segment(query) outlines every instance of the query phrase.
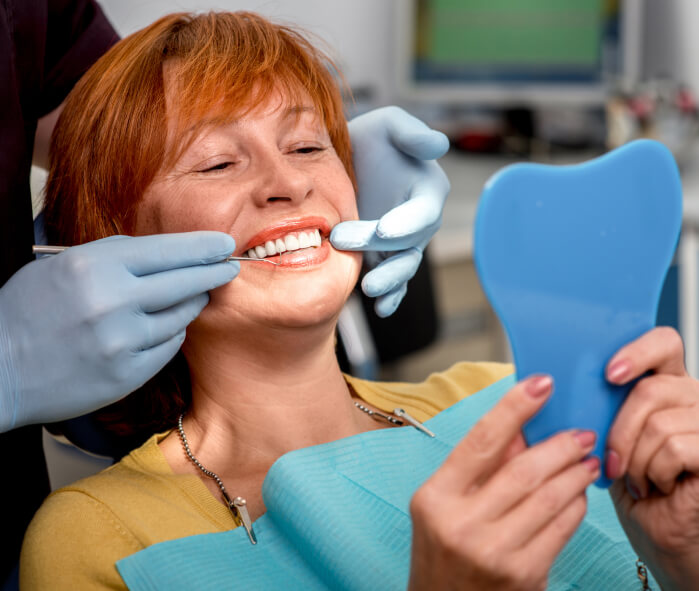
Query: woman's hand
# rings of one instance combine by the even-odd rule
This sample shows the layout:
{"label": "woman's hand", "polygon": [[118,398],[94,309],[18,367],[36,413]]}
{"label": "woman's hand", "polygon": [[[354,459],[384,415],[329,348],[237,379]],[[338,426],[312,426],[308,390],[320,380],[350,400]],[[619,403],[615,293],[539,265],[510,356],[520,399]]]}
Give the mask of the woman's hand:
{"label": "woman's hand", "polygon": [[617,352],[607,366],[607,378],[614,384],[625,384],[650,372],[636,383],[620,411],[608,436],[607,475],[614,480],[626,476],[613,484],[611,491],[620,520],[632,544],[665,589],[696,589],[699,581],[699,382],[687,375],[684,364],[683,344],[677,332],[667,326],[652,330]]}
{"label": "woman's hand", "polygon": [[538,411],[551,393],[552,381],[549,376],[534,376],[518,384],[487,414],[482,418],[456,447],[438,471],[417,491],[412,500],[413,538],[410,590],[520,590],[533,591],[545,589],[550,567],[583,518],[586,510],[585,488],[599,476],[599,459],[584,457],[593,449],[595,438],[592,432],[564,432],[530,448],[526,448],[521,432],[522,425]]}

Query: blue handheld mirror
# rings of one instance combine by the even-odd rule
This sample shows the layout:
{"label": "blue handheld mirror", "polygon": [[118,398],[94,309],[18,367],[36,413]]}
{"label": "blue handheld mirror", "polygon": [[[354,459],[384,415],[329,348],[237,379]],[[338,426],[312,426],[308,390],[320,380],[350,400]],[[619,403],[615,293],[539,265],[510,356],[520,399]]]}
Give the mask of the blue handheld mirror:
{"label": "blue handheld mirror", "polygon": [[[605,380],[604,367],[618,349],[654,327],[660,293],[678,241],[682,215],[682,193],[678,169],[668,148],[652,140],[637,140],[589,162],[567,167],[526,163],[508,166],[491,177],[483,189],[475,222],[474,249],[475,264],[485,292],[508,335],[519,380],[534,373],[548,373],[554,378],[554,393],[541,411],[525,426],[524,435],[530,445],[564,429],[592,429],[599,435],[593,454],[603,459],[608,431],[631,386],[612,386]],[[610,486],[603,467],[597,486]]]}

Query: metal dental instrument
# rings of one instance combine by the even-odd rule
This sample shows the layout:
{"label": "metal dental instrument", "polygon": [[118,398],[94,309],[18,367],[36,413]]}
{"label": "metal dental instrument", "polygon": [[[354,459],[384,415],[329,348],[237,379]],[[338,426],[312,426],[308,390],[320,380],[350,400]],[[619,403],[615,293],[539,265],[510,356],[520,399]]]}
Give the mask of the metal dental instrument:
{"label": "metal dental instrument", "polygon": [[[63,246],[37,245],[33,245],[32,250],[33,254],[39,254],[52,255],[62,252],[71,247]],[[282,263],[266,259],[256,259],[245,257],[230,256],[225,260],[232,261],[255,262],[261,262],[271,264],[277,266]]]}

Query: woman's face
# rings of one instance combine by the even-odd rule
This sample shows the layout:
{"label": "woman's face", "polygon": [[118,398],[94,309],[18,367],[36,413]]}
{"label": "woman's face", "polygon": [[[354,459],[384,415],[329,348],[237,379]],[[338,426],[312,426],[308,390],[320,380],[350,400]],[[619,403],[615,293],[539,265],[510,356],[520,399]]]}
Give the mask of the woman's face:
{"label": "woman's face", "polygon": [[[268,258],[281,264],[277,267],[264,263],[242,262],[239,276],[230,283],[211,292],[210,304],[200,316],[199,325],[217,329],[232,328],[231,321],[244,328],[260,325],[274,328],[310,326],[335,319],[356,282],[361,262],[361,255],[334,250],[328,240],[330,230],[341,221],[357,219],[356,201],[352,184],[333,147],[323,121],[318,117],[310,98],[302,104],[292,104],[277,93],[271,93],[265,101],[249,113],[229,124],[207,128],[189,147],[171,169],[161,171],[146,191],[137,209],[135,234],[167,233],[200,230],[216,230],[230,234],[236,241],[236,256],[246,256],[254,250],[257,257],[286,248],[282,255],[274,254]],[[320,246],[305,246],[307,240],[317,240],[320,233]]]}

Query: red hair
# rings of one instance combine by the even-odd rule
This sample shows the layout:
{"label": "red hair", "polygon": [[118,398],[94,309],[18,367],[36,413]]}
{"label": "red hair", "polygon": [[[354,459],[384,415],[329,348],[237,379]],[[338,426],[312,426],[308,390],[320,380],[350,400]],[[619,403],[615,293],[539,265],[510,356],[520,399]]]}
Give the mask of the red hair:
{"label": "red hair", "polygon": [[[116,234],[129,234],[136,206],[160,168],[173,164],[203,127],[229,122],[254,108],[259,98],[279,89],[290,102],[299,104],[308,95],[328,130],[331,141],[353,182],[350,142],[339,88],[334,76],[338,71],[331,59],[296,31],[249,12],[196,14],[181,13],[169,15],[119,42],[94,64],[69,95],[52,137],[44,213],[48,238],[54,243],[74,245]],[[169,139],[163,66],[167,63],[170,77],[177,85],[176,124],[174,134]]]}
{"label": "red hair", "polygon": [[[260,98],[276,90],[294,106],[310,99],[324,122],[333,146],[354,184],[351,149],[340,89],[335,77],[339,73],[330,59],[298,32],[249,12],[211,13],[197,15],[184,13],[168,15],[119,42],[94,64],[69,95],[52,137],[44,213],[47,236],[51,243],[74,245],[117,234],[130,234],[137,205],[160,169],[171,165],[206,126],[226,123],[252,110]],[[181,352],[168,366],[138,391],[98,414],[132,447],[154,432],[172,427],[191,399],[188,369]],[[168,136],[164,71],[167,63],[169,80],[176,84],[175,126]]]}

